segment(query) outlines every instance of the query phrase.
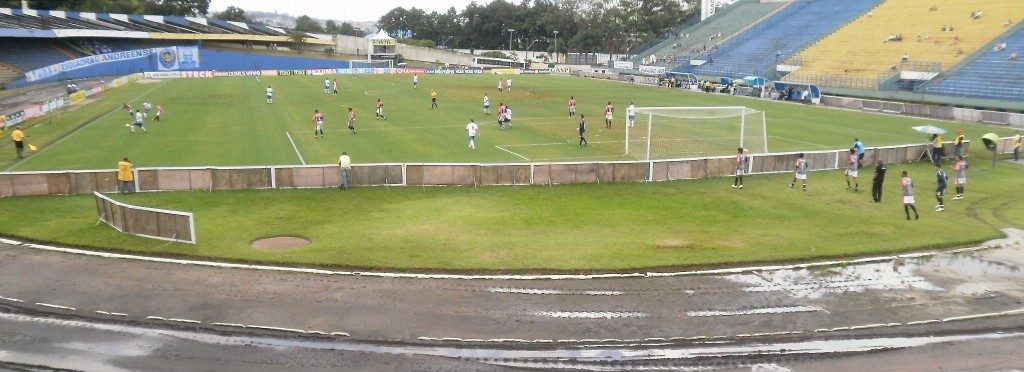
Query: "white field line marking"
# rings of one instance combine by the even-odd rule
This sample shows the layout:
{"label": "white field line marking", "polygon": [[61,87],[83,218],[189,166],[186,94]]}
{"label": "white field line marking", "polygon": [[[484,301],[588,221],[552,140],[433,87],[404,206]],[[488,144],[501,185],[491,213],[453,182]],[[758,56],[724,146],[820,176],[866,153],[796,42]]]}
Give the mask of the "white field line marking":
{"label": "white field line marking", "polygon": [[8,301],[11,302],[22,303],[25,302],[21,300],[16,298],[12,298],[0,296],[0,300]]}
{"label": "white field line marking", "polygon": [[114,316],[127,317],[127,313],[110,312],[99,310],[94,313],[105,315]]}
{"label": "white field line marking", "polygon": [[629,318],[643,318],[649,316],[645,313],[637,312],[624,312],[602,311],[594,312],[572,311],[542,311],[535,313],[535,315],[556,318],[583,319],[606,319]]}
{"label": "white field line marking", "polygon": [[791,307],[764,308],[737,310],[722,310],[700,311],[688,311],[686,314],[691,317],[731,316],[744,315],[755,315],[778,314],[805,312],[814,312],[821,311],[820,308],[812,306],[793,306]]}
{"label": "white field line marking", "polygon": [[303,158],[291,136],[290,137],[290,133],[286,131],[286,135],[300,161],[302,165],[306,165],[306,163]]}
{"label": "white field line marking", "polygon": [[560,295],[564,294],[569,295],[605,296],[616,296],[624,294],[620,291],[606,290],[569,291],[550,289],[519,288],[505,287],[490,287],[486,291],[493,293],[522,294],[543,295]]}
{"label": "white field line marking", "polygon": [[[122,109],[115,109],[102,115],[98,118],[82,126],[51,144],[47,145],[47,147],[53,147],[61,143],[65,140],[82,131],[112,114],[122,112]],[[164,84],[157,84],[157,85],[132,99],[133,101],[141,99],[162,86]],[[33,156],[29,156],[17,162],[4,170],[4,172],[9,172],[17,166],[26,161],[33,158]]]}
{"label": "white field line marking", "polygon": [[73,307],[64,306],[45,303],[37,302],[35,304],[39,306],[67,310],[71,311],[75,311],[77,310]]}
{"label": "white field line marking", "polygon": [[496,148],[516,156],[527,161],[531,160],[529,159],[524,156],[510,150],[504,148],[500,146],[495,145]]}
{"label": "white field line marking", "polygon": [[800,143],[819,147],[828,149],[832,149],[828,146],[827,146],[820,144],[810,142],[802,141],[784,137],[774,136],[769,135],[768,138],[773,138],[785,141]]}

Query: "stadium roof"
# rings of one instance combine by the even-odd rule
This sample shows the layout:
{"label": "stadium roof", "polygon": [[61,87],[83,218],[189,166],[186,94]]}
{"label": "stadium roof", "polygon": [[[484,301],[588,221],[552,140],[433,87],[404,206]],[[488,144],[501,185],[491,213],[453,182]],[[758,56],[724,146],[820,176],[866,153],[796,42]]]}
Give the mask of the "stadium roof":
{"label": "stadium roof", "polygon": [[[168,39],[189,40],[236,40],[282,42],[290,41],[289,31],[281,28],[251,23],[226,21],[213,18],[152,15],[134,15],[109,13],[72,12],[6,8],[0,8],[0,37],[36,37],[40,38],[93,37]],[[307,34],[306,42],[317,44],[334,44],[329,35]]]}

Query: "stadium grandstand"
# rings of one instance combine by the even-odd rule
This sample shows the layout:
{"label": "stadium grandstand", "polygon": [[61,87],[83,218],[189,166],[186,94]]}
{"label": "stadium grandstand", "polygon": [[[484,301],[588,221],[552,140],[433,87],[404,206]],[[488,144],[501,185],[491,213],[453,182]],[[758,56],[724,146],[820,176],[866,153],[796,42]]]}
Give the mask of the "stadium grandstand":
{"label": "stadium grandstand", "polygon": [[778,61],[799,51],[878,4],[880,0],[848,0],[840,2],[828,0],[794,1],[781,10],[732,37],[724,40],[692,59],[698,63],[693,70],[698,75],[728,76],[767,75]]}
{"label": "stadium grandstand", "polygon": [[1024,51],[1024,11],[1018,0],[967,1],[961,0],[795,0],[788,1],[742,0],[721,8],[705,20],[693,20],[633,50],[631,56],[635,64],[665,68],[669,75],[692,74],[698,79],[724,84],[740,79],[756,77],[779,82],[767,88],[794,86],[847,96],[870,97],[995,108],[1024,107],[1015,102],[1024,101],[1024,64],[1018,60]]}
{"label": "stadium grandstand", "polygon": [[[857,88],[872,88],[885,81],[887,74],[898,71],[917,71],[929,77],[954,67],[987,46],[1024,17],[1024,9],[1018,1],[990,1],[983,4],[959,0],[909,0],[886,2],[798,54],[800,66],[797,72],[787,77],[786,81],[797,81],[829,86],[847,86]],[[982,16],[972,17],[980,8]]]}
{"label": "stadium grandstand", "polygon": [[[157,62],[155,54],[143,53],[130,54],[124,61],[115,60],[124,56],[102,57],[103,63],[77,63],[74,69],[52,73],[51,67],[89,57],[110,55],[118,52],[145,51],[161,47],[199,47],[203,55],[203,66],[174,66],[182,70],[238,69],[239,48],[268,50],[268,54],[253,58],[256,54],[246,53],[248,68],[256,69],[285,67],[296,68],[346,67],[348,62],[339,61],[329,66],[324,64],[321,59],[291,57],[269,54],[273,50],[294,45],[290,30],[264,25],[227,21],[212,18],[52,11],[10,8],[0,8],[0,51],[18,51],[0,53],[0,86],[18,87],[33,83],[43,83],[99,76],[113,76],[145,71]],[[335,43],[329,35],[303,33],[303,47],[319,51]],[[32,74],[42,68],[44,73]]]}
{"label": "stadium grandstand", "polygon": [[638,53],[633,58],[634,62],[639,63],[645,60],[651,61],[653,65],[667,66],[676,61],[687,60],[692,53],[697,53],[707,50],[710,46],[743,30],[749,25],[754,24],[749,20],[759,20],[779,10],[790,3],[784,2],[763,2],[756,0],[742,0],[724,8],[708,18],[700,22],[696,19],[683,25],[676,29],[637,48]]}

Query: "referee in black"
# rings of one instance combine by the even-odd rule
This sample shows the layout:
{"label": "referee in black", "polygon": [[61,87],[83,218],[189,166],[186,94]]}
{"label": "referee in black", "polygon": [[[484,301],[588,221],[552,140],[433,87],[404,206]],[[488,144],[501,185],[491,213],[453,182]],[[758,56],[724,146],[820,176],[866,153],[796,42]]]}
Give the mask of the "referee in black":
{"label": "referee in black", "polygon": [[879,159],[876,161],[876,165],[872,182],[872,194],[873,202],[877,203],[881,202],[882,192],[882,186],[887,168],[883,159]]}
{"label": "referee in black", "polygon": [[580,114],[580,120],[578,129],[579,137],[579,146],[587,146],[587,141],[585,137],[586,131],[586,121],[583,114]]}

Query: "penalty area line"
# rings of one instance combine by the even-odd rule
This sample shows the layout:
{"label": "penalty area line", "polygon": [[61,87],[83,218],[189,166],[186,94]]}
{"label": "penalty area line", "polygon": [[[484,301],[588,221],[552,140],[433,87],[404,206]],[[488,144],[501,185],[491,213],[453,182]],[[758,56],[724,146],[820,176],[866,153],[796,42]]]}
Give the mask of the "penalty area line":
{"label": "penalty area line", "polygon": [[286,135],[300,161],[302,165],[306,165],[306,163],[304,160],[295,143],[290,135],[291,134],[287,131],[286,130]]}
{"label": "penalty area line", "polygon": [[497,145],[495,145],[495,148],[506,152],[516,156],[524,160],[528,161],[531,160],[525,157],[517,153]]}

